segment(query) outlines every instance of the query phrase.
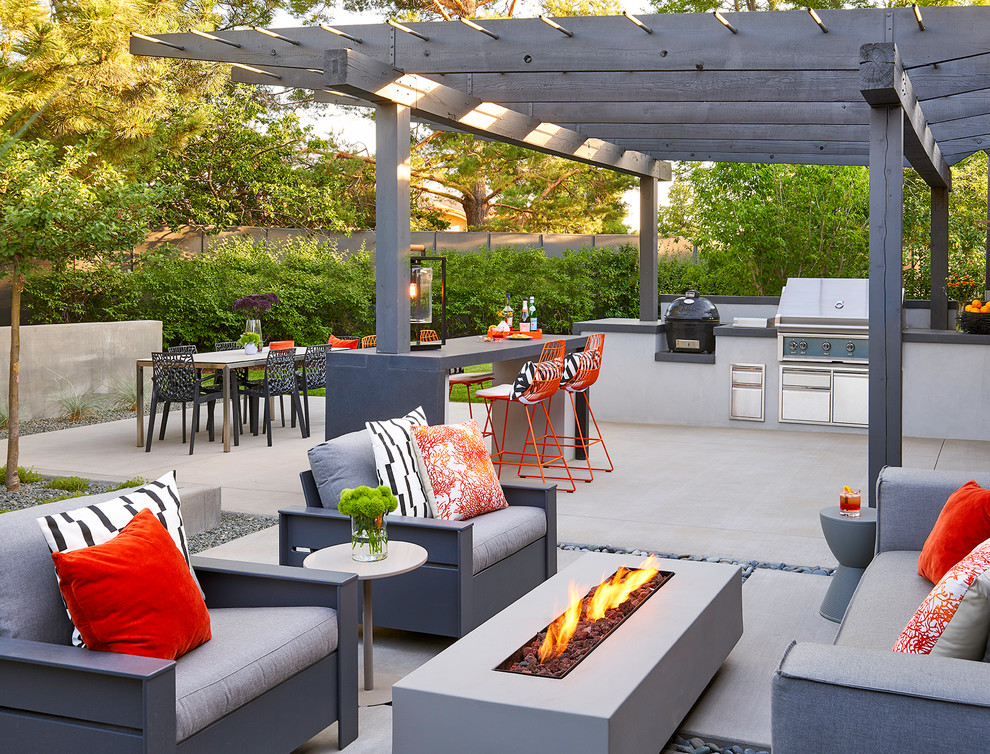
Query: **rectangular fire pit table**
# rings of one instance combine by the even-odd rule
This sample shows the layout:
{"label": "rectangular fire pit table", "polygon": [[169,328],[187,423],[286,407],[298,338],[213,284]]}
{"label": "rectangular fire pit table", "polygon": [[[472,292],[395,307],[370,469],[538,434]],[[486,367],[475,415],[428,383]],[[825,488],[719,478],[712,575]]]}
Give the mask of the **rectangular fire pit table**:
{"label": "rectangular fire pit table", "polygon": [[642,562],[642,557],[591,552],[545,582],[393,686],[393,750],[405,754],[483,754],[567,752],[571,754],[657,754],[669,739],[742,635],[741,571],[737,566],[678,560],[660,560],[658,568],[675,574],[563,679],[542,678],[492,670],[568,607],[568,583],[579,584],[581,594],[623,565],[634,567]]}

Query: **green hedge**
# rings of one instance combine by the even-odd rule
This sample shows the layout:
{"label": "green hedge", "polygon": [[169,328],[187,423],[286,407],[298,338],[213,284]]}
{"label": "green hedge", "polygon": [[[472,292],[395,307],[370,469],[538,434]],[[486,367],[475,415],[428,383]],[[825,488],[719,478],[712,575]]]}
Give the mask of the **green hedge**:
{"label": "green hedge", "polygon": [[[119,260],[105,260],[83,269],[52,271],[33,275],[27,283],[32,323],[161,319],[165,344],[194,343],[203,350],[217,341],[237,339],[244,320],[230,309],[235,299],[246,294],[275,292],[280,300],[262,320],[265,340],[291,339],[300,344],[325,342],[329,334],[371,335],[375,327],[375,289],[373,257],[365,250],[344,258],[333,244],[306,238],[277,243],[257,243],[247,239],[231,239],[188,259],[173,249],[142,256],[135,270],[120,269]],[[547,257],[540,249],[507,247],[471,252],[447,251],[448,326],[451,337],[481,333],[496,322],[508,292],[517,311],[522,296],[535,296],[541,327],[552,332],[570,332],[573,322],[606,317],[638,317],[638,269],[636,248],[627,246],[618,248],[586,248],[567,252],[561,257]],[[690,287],[713,294],[705,268],[683,259],[662,259],[659,269],[660,292],[678,292]]]}

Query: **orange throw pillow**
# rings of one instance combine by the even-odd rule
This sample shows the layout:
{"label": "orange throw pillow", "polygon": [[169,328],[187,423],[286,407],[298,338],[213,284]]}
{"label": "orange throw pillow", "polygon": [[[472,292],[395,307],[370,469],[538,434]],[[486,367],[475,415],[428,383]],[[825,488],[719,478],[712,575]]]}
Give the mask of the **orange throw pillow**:
{"label": "orange throw pillow", "polygon": [[435,517],[447,520],[464,520],[492,511],[509,507],[495,471],[480,429],[474,420],[459,425],[411,426],[410,430],[419,450],[426,475],[425,481],[432,488]]}
{"label": "orange throw pillow", "polygon": [[343,340],[336,337],[331,334],[328,339],[328,344],[335,348],[357,349],[360,343],[358,339]]}
{"label": "orange throw pillow", "polygon": [[143,509],[114,537],[105,543],[64,553],[54,552],[52,556],[59,579],[59,587],[73,622],[89,649],[174,660],[211,638],[210,619],[205,603],[181,553],[164,527],[148,509]]}
{"label": "orange throw pillow", "polygon": [[970,480],[949,497],[923,547],[919,560],[918,573],[937,584],[949,570],[963,559],[978,545],[990,537],[990,491],[979,486],[974,480]]}

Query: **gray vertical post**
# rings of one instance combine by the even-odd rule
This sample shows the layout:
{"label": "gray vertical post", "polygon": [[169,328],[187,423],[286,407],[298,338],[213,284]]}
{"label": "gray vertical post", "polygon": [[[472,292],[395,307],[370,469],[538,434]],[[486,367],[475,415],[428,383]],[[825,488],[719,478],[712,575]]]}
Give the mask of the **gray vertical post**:
{"label": "gray vertical post", "polygon": [[931,187],[930,273],[930,286],[931,290],[930,301],[930,327],[934,330],[948,330],[948,303],[947,280],[948,275],[949,205],[948,189],[944,187]]}
{"label": "gray vertical post", "polygon": [[878,106],[870,109],[869,191],[869,418],[868,463],[870,506],[876,507],[875,483],[884,465],[901,466],[902,404],[902,219],[903,199],[904,117],[901,107]]}
{"label": "gray vertical post", "polygon": [[988,158],[987,183],[987,195],[988,199],[987,220],[986,252],[985,275],[985,282],[984,301],[990,298],[990,150],[984,150]]}
{"label": "gray vertical post", "polygon": [[645,322],[656,321],[658,317],[658,179],[651,177],[640,177],[639,283],[640,297],[639,320]]}
{"label": "gray vertical post", "polygon": [[408,294],[410,245],[410,116],[408,108],[391,103],[376,105],[376,318],[377,350],[383,353],[395,354],[410,351],[410,299]]}

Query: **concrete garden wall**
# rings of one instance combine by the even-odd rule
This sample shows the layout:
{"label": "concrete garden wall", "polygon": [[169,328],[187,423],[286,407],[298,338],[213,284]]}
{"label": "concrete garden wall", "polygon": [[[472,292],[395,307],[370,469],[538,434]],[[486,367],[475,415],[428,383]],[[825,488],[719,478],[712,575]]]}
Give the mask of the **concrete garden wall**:
{"label": "concrete garden wall", "polygon": [[[162,322],[144,320],[118,322],[39,325],[27,325],[20,328],[20,364],[19,395],[20,417],[22,421],[43,417],[57,416],[61,410],[51,399],[59,390],[72,389],[78,394],[92,392],[109,396],[113,379],[117,374],[134,383],[136,359],[162,349]],[[7,404],[10,343],[10,327],[1,327],[0,335],[0,403]]]}

